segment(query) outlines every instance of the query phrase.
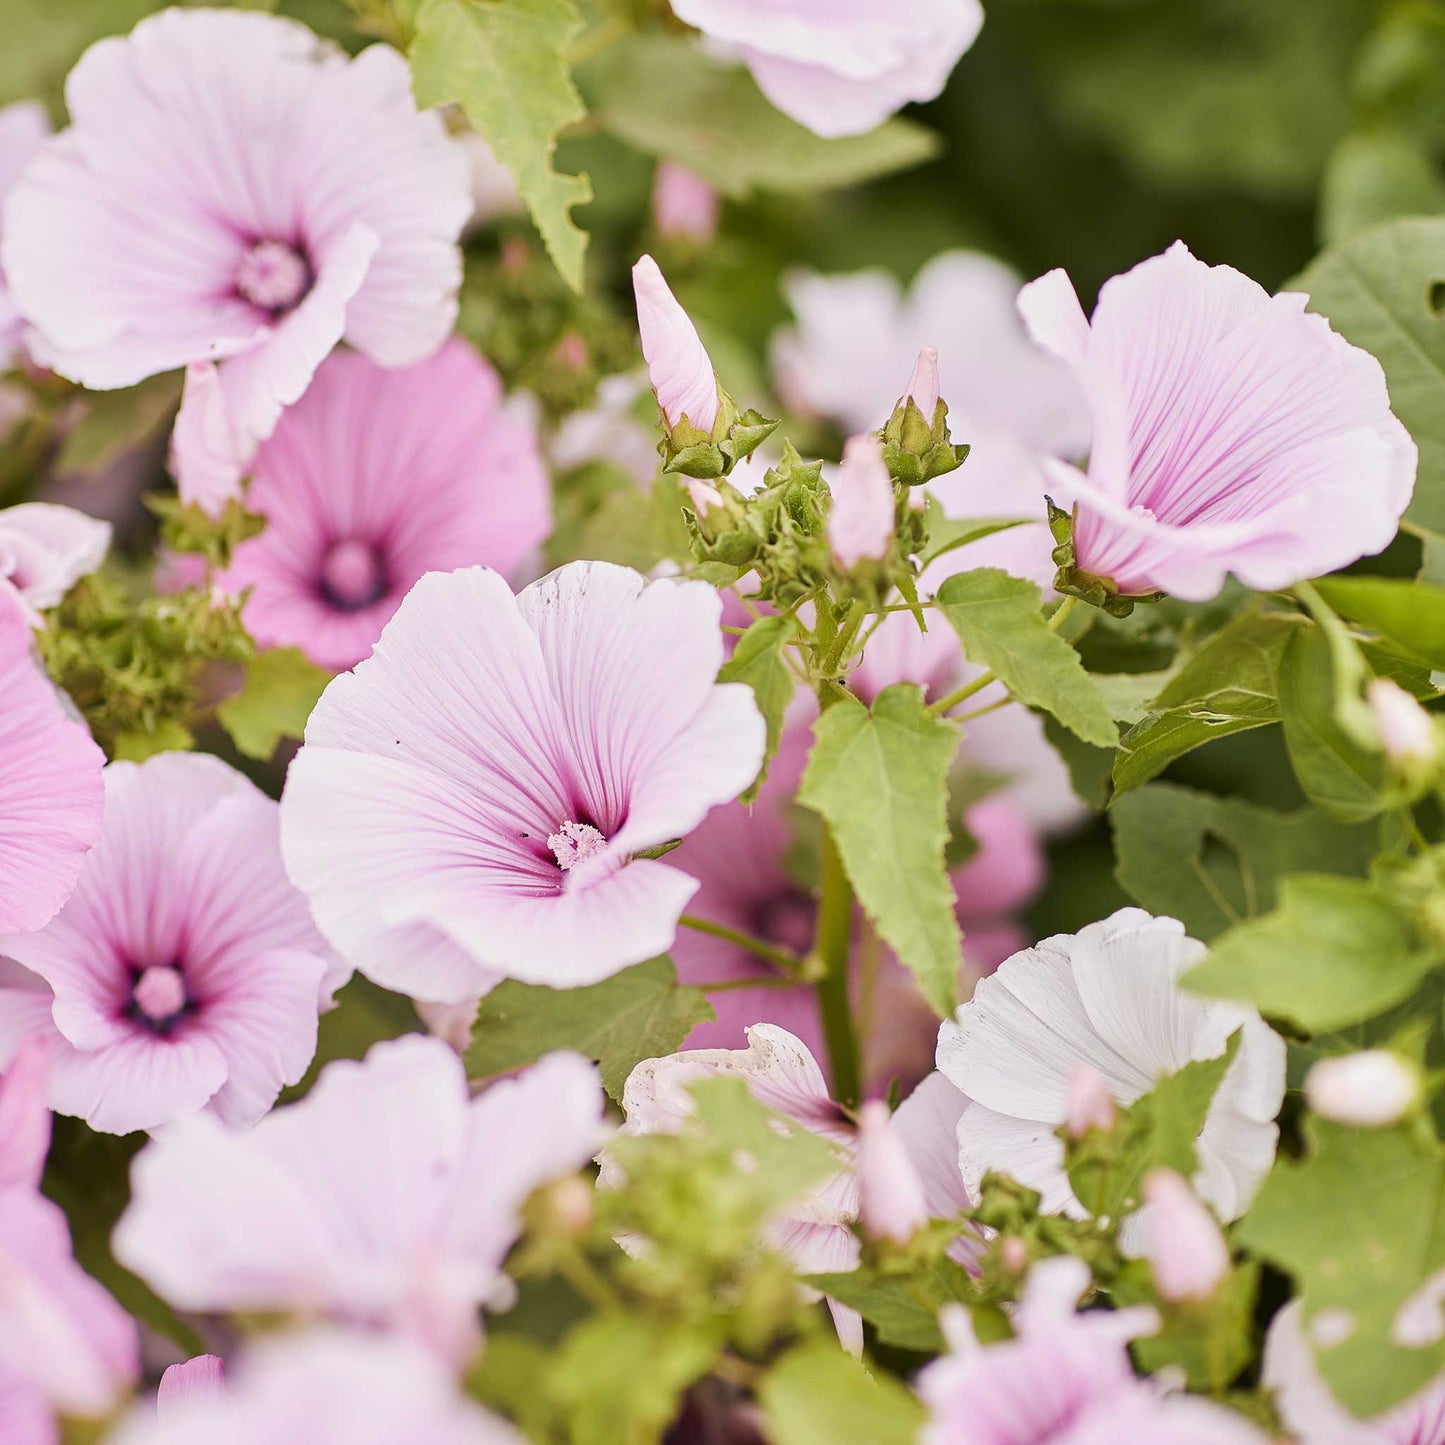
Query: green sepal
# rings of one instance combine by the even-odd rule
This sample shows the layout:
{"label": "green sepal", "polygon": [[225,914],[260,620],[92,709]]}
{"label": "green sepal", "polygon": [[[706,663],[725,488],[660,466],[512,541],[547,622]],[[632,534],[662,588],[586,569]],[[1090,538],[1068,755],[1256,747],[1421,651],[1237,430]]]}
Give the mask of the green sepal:
{"label": "green sepal", "polygon": [[753,409],[740,412],[734,400],[715,377],[719,411],[711,431],[705,432],[693,424],[685,413],[674,426],[660,410],[660,426],[664,435],[659,447],[666,472],[710,481],[728,475],[737,464],[755,451],[779,426],[779,420],[766,418]]}
{"label": "green sepal", "polygon": [[1058,507],[1051,498],[1046,497],[1049,527],[1056,544],[1051,555],[1058,569],[1052,585],[1061,594],[1076,597],[1116,618],[1127,618],[1133,611],[1136,604],[1158,602],[1166,596],[1162,591],[1146,594],[1122,595],[1112,579],[1088,571],[1077,566],[1073,543],[1074,514]]}
{"label": "green sepal", "polygon": [[881,432],[884,459],[893,480],[907,487],[918,486],[954,471],[965,461],[970,449],[967,445],[953,445],[947,424],[947,405],[941,398],[937,403],[930,423],[911,396],[899,402]]}

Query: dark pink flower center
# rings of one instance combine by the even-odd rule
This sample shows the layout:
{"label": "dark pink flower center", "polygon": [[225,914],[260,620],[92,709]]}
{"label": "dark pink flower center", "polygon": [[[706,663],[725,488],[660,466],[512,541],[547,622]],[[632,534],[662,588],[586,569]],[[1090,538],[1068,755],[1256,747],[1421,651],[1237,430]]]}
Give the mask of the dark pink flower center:
{"label": "dark pink flower center", "polygon": [[322,561],[321,584],[324,597],[332,605],[342,611],[356,611],[374,604],[386,593],[389,583],[384,559],[377,546],[357,538],[348,538],[332,543]]}
{"label": "dark pink flower center", "polygon": [[565,872],[603,851],[608,843],[606,837],[592,824],[568,821],[547,838],[547,844],[552,850],[559,868]]}
{"label": "dark pink flower center", "polygon": [[261,240],[252,244],[241,257],[235,276],[236,291],[244,299],[261,309],[279,317],[293,310],[308,294],[315,280],[309,260],[301,250],[282,241]]}
{"label": "dark pink flower center", "polygon": [[129,1012],[133,1019],[162,1034],[167,1033],[190,1008],[190,998],[183,975],[178,968],[168,965],[156,965],[145,968],[133,982]]}

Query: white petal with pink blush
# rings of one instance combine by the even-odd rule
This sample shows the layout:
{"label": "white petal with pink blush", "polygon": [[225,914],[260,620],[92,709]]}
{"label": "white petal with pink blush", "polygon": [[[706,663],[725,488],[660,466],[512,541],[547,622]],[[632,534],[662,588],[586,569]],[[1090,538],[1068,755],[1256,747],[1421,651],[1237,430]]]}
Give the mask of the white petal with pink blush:
{"label": "white petal with pink blush", "polygon": [[59,604],[76,581],[101,567],[111,543],[111,525],[68,506],[32,501],[0,510],[0,586],[14,591],[34,626],[43,626],[42,612]]}

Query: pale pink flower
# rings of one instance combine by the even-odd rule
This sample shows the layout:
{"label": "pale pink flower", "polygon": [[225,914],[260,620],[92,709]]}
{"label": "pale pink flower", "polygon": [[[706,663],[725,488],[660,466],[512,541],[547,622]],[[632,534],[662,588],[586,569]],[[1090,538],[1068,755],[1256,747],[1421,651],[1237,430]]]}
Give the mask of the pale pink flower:
{"label": "pale pink flower", "polygon": [[893,483],[883,458],[882,445],[876,437],[866,434],[853,437],[845,444],[842,466],[831,484],[832,504],[827,520],[827,539],[835,562],[845,570],[852,570],[865,560],[878,561],[886,558],[895,528]]}
{"label": "pale pink flower", "polygon": [[536,1187],[586,1165],[603,1139],[601,1092],[595,1068],[573,1054],[557,1054],[471,1099],[461,1061],[442,1042],[419,1035],[374,1045],[363,1062],[332,1062],[303,1100],[274,1111],[246,1134],[227,1130],[209,1115],[194,1115],[161,1132],[137,1157],[132,1170],[132,1199],[113,1236],[114,1254],[179,1309],[206,1311],[287,1311],[400,1330],[414,1335],[457,1364],[480,1342],[478,1310],[510,1292],[501,1265],[521,1230],[519,1210]]}
{"label": "pale pink flower", "polygon": [[455,1003],[484,991],[502,975],[561,987],[588,984],[667,950],[697,882],[667,862],[634,855],[689,834],[713,806],[731,800],[754,778],[763,757],[764,728],[750,687],[714,682],[723,656],[717,591],[703,583],[644,578],[629,569],[598,562],[571,563],[514,595],[501,576],[482,567],[426,576],[410,591],[366,662],[331,683],[311,716],[305,744],[292,764],[282,804],[283,844],[291,876],[308,896],[320,928],[347,959],[377,982],[432,1001]]}
{"label": "pale pink flower", "polygon": [[1160,1298],[1174,1302],[1207,1300],[1212,1295],[1229,1270],[1229,1249],[1217,1222],[1184,1178],[1171,1169],[1152,1169],[1144,1178],[1142,1189],[1144,1204],[1139,1217],[1144,1256],[1148,1259]]}
{"label": "pale pink flower", "polygon": [[1374,357],[1344,340],[1294,292],[1273,296],[1229,266],[1206,267],[1180,243],[1105,284],[1090,323],[1065,273],[1057,269],[1022,289],[1018,306],[1035,340],[1073,368],[1088,397],[1094,423],[1088,475],[1060,460],[1045,464],[1056,503],[1079,508],[1073,542],[1078,567],[1111,580],[1124,596],[1163,591],[1191,601],[1214,597],[1231,571],[1248,586],[1266,592],[1336,568],[1388,546],[1413,491],[1418,449],[1391,411],[1383,370]]}
{"label": "pale pink flower", "polygon": [[343,976],[312,923],[304,901],[286,878],[278,849],[278,806],[240,774],[212,755],[165,752],[140,764],[114,762],[105,769],[105,820],[100,842],[86,858],[73,892],[61,912],[38,932],[0,936],[0,1004],[0,1060],[8,1059],[21,1039],[32,1032],[52,1041],[51,1105],[59,1112],[83,1117],[97,1130],[119,1133],[156,1127],[208,1107],[230,1125],[248,1126],[266,1112],[283,1086],[299,1081],[315,1051],[318,1007]]}
{"label": "pale pink flower", "polygon": [[195,1403],[224,1399],[226,1395],[224,1362],[219,1356],[203,1354],[169,1367],[164,1372],[157,1388],[156,1401],[157,1414],[164,1419],[174,1413],[183,1414]]}
{"label": "pale pink flower", "polygon": [[1281,1420],[1299,1445],[1445,1445],[1445,1374],[1386,1413],[1362,1420],[1350,1414],[1337,1400],[1318,1369],[1305,1330],[1303,1304],[1293,1300],[1275,1315],[1266,1334],[1263,1365],[1263,1384],[1273,1395]]}
{"label": "pale pink flower", "polygon": [[717,378],[707,353],[690,318],[675,299],[653,257],[645,255],[635,264],[632,272],[642,350],[658,403],[669,424],[676,427],[684,418],[700,431],[711,432],[717,419],[719,403]]}
{"label": "pale pink flower", "polygon": [[1431,716],[1410,693],[1389,678],[1378,677],[1370,679],[1366,693],[1384,755],[1397,765],[1431,765],[1438,761],[1442,751],[1440,735]]}
{"label": "pale pink flower", "polygon": [[[3,203],[27,165],[37,156],[50,132],[49,119],[42,104],[32,101],[26,101],[0,108],[0,205]],[[3,269],[0,269],[0,372],[8,368],[21,352],[25,333],[25,324],[10,296]]]}
{"label": "pale pink flower", "polygon": [[113,1445],[293,1445],[524,1445],[514,1428],[464,1396],[442,1364],[406,1339],[318,1330],[306,1334],[259,1340],[243,1356],[223,1392],[174,1402],[158,1413],[139,1407],[109,1440]]}
{"label": "pale pink flower", "polygon": [[305,26],[274,16],[233,11],[169,9],[143,20],[129,36],[99,40],[78,62],[66,84],[71,127],[48,143],[6,201],[3,261],[15,304],[33,328],[36,358],[92,389],[122,387],[196,361],[215,360],[240,433],[253,441],[269,434],[283,409],[303,394],[317,365],[342,337],[381,365],[409,365],[436,350],[453,326],[461,268],[457,240],[470,209],[467,163],[436,114],[417,114],[404,58],[378,44],[351,58],[319,41]]}
{"label": "pale pink flower", "polygon": [[766,97],[780,110],[820,136],[832,138],[871,131],[906,104],[938,97],[958,60],[974,44],[985,15],[978,0],[912,0],[906,7],[889,0],[673,0],[674,14],[712,39],[735,47]]}
{"label": "pale pink flower", "polygon": [[242,432],[232,412],[216,363],[208,360],[189,363],[186,370],[181,403],[171,437],[169,463],[182,503],[195,505],[212,518],[220,518],[228,502],[242,498],[242,479],[250,466],[254,445]]}
{"label": "pale pink flower", "polygon": [[940,383],[937,347],[924,346],[920,350],[904,394],[904,399],[913,401],[926,421],[931,423],[940,397]]}
{"label": "pale pink flower", "polygon": [[1323,1059],[1312,1065],[1305,1078],[1305,1095],[1311,1109],[1329,1120],[1357,1127],[1385,1127],[1395,1124],[1419,1104],[1423,1088],[1420,1070],[1387,1049],[1374,1049]]}
{"label": "pale pink flower", "polygon": [[1063,1147],[1055,1132],[1067,1117],[1070,1082],[1076,1065],[1086,1061],[1102,1075],[1116,1104],[1129,1105],[1188,1063],[1220,1056],[1232,1034],[1240,1033],[1238,1050],[1215,1094],[1196,1142],[1198,1168],[1192,1182],[1200,1195],[1226,1221],[1239,1217],[1273,1162],[1278,1133],[1275,1121],[1285,1089],[1284,1043],[1248,1005],[1199,998],[1179,986],[1180,977],[1203,958],[1206,950],[1175,921],[1128,907],[1074,935],[1058,934],[1005,961],[938,1034],[938,1067],[972,1100],[958,1131],[964,1180],[974,1189],[989,1169],[1004,1173],[1042,1194],[1044,1211],[1084,1215],[1063,1168]]}
{"label": "pale pink flower", "polygon": [[1115,1106],[1106,1081],[1096,1068],[1085,1062],[1078,1062],[1070,1073],[1064,1128],[1073,1139],[1080,1139],[1091,1130],[1113,1130],[1116,1119]]}
{"label": "pale pink flower", "polygon": [[99,568],[110,546],[111,525],[70,507],[42,502],[28,502],[0,510],[0,588],[17,596],[32,626],[44,626],[43,610],[56,606],[79,579]]}
{"label": "pale pink flower", "polygon": [[15,1053],[0,1080],[0,1190],[16,1186],[38,1187],[51,1141],[51,1114],[47,1103],[49,1076],[49,1044],[41,1039],[27,1039]]}
{"label": "pale pink flower", "polygon": [[1035,1264],[1025,1284],[1023,1298],[1013,1313],[1014,1338],[985,1345],[977,1343],[966,1310],[951,1306],[945,1320],[952,1350],[922,1370],[916,1386],[929,1412],[921,1445],[1119,1445],[1119,1441],[1153,1445],[1267,1445],[1266,1437],[1234,1412],[1191,1396],[1167,1396],[1132,1373],[1127,1341],[1158,1328],[1158,1317],[1148,1308],[1076,1313],[1074,1306],[1089,1282],[1088,1268],[1076,1258],[1060,1256]]}
{"label": "pale pink flower", "polygon": [[653,225],[660,236],[700,243],[710,242],[717,232],[720,209],[720,196],[712,185],[694,172],[676,162],[663,160],[658,165],[654,180],[651,202]]}
{"label": "pale pink flower", "polygon": [[313,662],[335,671],[349,668],[366,656],[409,589],[425,573],[481,563],[511,577],[551,529],[549,483],[534,431],[505,409],[497,373],[467,343],[455,339],[429,359],[408,368],[382,369],[357,352],[338,351],[323,363],[306,395],[288,411],[256,456],[246,506],[267,518],[264,532],[240,544],[220,584],[235,595],[246,593],[243,620],[259,646],[298,646]]}
{"label": "pale pink flower", "polygon": [[868,1100],[858,1111],[855,1168],[858,1183],[860,1224],[871,1238],[888,1238],[904,1244],[930,1219],[923,1183],[907,1151],[905,1142],[893,1125],[893,1116],[887,1104],[880,1100]]}
{"label": "pale pink flower", "polygon": [[104,793],[101,774],[105,756],[33,657],[29,621],[18,600],[0,588],[0,767],[0,931],[36,930],[50,920],[69,896],[84,857],[100,836]]}

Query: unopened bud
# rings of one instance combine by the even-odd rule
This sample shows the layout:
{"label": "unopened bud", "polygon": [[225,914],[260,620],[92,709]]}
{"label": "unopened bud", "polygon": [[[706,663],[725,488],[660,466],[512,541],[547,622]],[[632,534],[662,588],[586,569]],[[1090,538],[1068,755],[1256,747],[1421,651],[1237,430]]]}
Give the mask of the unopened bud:
{"label": "unopened bud", "polygon": [[913,401],[926,421],[931,421],[939,400],[938,352],[935,347],[925,346],[920,351],[905,394],[905,400]]}
{"label": "unopened bud", "polygon": [[905,486],[914,487],[955,470],[965,459],[969,448],[952,444],[947,422],[947,407],[941,402],[937,349],[930,346],[921,349],[904,393],[882,431],[885,461],[892,476]]}
{"label": "unopened bud", "polygon": [[869,1236],[905,1243],[930,1220],[922,1183],[894,1125],[887,1104],[875,1099],[864,1104],[858,1113],[858,1138],[855,1168],[859,1191],[861,1225]]}
{"label": "unopened bud", "polygon": [[642,349],[659,406],[669,425],[675,428],[685,421],[698,431],[710,435],[717,420],[719,405],[717,377],[694,325],[674,296],[652,256],[643,255],[632,271]]}
{"label": "unopened bud", "polygon": [[1371,679],[1366,691],[1383,752],[1392,763],[1403,768],[1432,767],[1439,759],[1441,748],[1439,735],[1430,714],[1406,691],[1389,678]]}
{"label": "unopened bud", "polygon": [[696,173],[675,162],[663,160],[657,168],[652,195],[652,217],[657,232],[661,237],[705,243],[712,239],[717,231],[720,208],[719,192]]}
{"label": "unopened bud", "polygon": [[1395,1124],[1416,1106],[1422,1093],[1419,1072],[1405,1060],[1388,1051],[1376,1049],[1322,1060],[1312,1066],[1305,1079],[1305,1096],[1311,1108],[1322,1117],[1335,1122],[1360,1127],[1381,1127]]}
{"label": "unopened bud", "polygon": [[1116,1113],[1114,1102],[1102,1075],[1088,1064],[1081,1063],[1076,1066],[1071,1076],[1066,1109],[1065,1130],[1071,1138],[1080,1139],[1091,1130],[1111,1131],[1115,1127]]}
{"label": "unopened bud", "polygon": [[1145,1176],[1142,1189],[1145,1206],[1142,1217],[1146,1254],[1152,1269],[1156,1288],[1163,1299],[1173,1302],[1200,1301],[1210,1298],[1229,1269],[1229,1249],[1217,1221],[1183,1177],[1170,1169],[1154,1169]]}
{"label": "unopened bud", "polygon": [[705,518],[711,509],[725,507],[725,499],[720,491],[705,481],[698,479],[689,479],[685,484],[687,493],[695,514],[699,520]]}
{"label": "unopened bud", "polygon": [[858,435],[845,444],[842,467],[832,488],[833,502],[827,518],[827,537],[835,562],[847,572],[866,560],[879,561],[887,556],[895,528],[895,502],[893,484],[877,438]]}
{"label": "unopened bud", "polygon": [[1028,1268],[1030,1257],[1027,1243],[1021,1236],[1014,1235],[1003,1237],[1000,1246],[1000,1260],[1004,1269],[1011,1275],[1022,1276]]}
{"label": "unopened bud", "polygon": [[543,1190],[540,1197],[541,1209],[540,1217],[549,1233],[573,1239],[583,1234],[591,1227],[595,1212],[595,1189],[591,1183],[579,1176],[571,1176],[554,1181]]}
{"label": "unopened bud", "polygon": [[242,481],[255,449],[237,425],[214,361],[199,361],[187,366],[179,411],[172,432],[169,463],[182,502],[198,507],[213,520],[221,516],[230,500],[242,497]]}

